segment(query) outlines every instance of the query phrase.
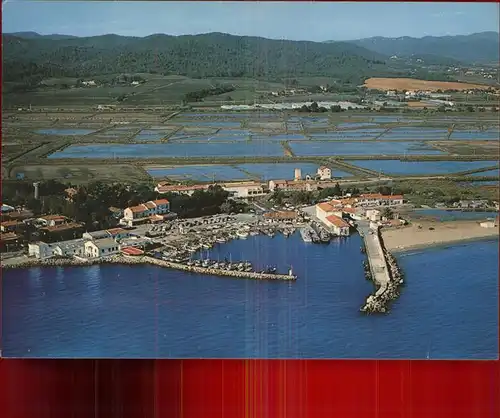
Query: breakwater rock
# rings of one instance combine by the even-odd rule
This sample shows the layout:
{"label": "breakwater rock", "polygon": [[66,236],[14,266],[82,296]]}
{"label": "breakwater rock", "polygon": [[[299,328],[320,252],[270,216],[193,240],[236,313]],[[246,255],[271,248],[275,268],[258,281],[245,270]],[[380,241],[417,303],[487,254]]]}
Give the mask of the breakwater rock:
{"label": "breakwater rock", "polygon": [[297,279],[296,275],[273,274],[254,272],[234,271],[194,266],[188,266],[184,264],[176,263],[158,259],[148,256],[132,257],[118,255],[108,257],[91,259],[71,258],[53,258],[45,260],[31,259],[25,262],[13,265],[1,265],[2,269],[15,269],[35,267],[89,266],[101,264],[141,265],[146,264],[200,274],[203,274],[238,278],[260,280],[276,280],[293,281]]}
{"label": "breakwater rock", "polygon": [[[400,296],[399,289],[404,282],[403,274],[394,257],[384,246],[380,231],[377,231],[381,247],[385,261],[389,280],[387,283],[380,284],[374,283],[379,288],[366,299],[365,305],[361,309],[361,311],[368,314],[377,313],[389,313],[389,304]],[[365,277],[371,277],[369,270],[368,272],[365,267]]]}

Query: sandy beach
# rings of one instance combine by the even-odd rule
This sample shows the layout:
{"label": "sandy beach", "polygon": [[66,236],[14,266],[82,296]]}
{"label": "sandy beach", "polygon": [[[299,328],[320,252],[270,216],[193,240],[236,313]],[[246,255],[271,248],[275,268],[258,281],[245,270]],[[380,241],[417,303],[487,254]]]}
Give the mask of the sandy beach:
{"label": "sandy beach", "polygon": [[[390,251],[395,252],[441,245],[491,238],[499,237],[499,231],[498,227],[490,228],[485,228],[480,226],[478,221],[453,221],[443,222],[428,220],[417,221],[409,226],[405,227],[390,229],[382,229],[382,235],[386,248]],[[434,228],[433,230],[428,228]]]}

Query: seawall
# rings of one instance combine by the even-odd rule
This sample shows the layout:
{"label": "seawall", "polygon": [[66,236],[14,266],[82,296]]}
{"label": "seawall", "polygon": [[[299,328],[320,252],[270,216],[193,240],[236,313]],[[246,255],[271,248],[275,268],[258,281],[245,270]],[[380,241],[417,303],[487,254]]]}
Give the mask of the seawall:
{"label": "seawall", "polygon": [[2,269],[17,269],[35,267],[62,267],[67,266],[82,267],[103,264],[143,265],[144,264],[154,265],[160,267],[174,269],[194,273],[247,279],[262,280],[274,280],[293,281],[297,279],[295,275],[273,274],[261,273],[257,272],[231,271],[227,270],[184,265],[154,258],[149,256],[131,257],[118,255],[104,258],[88,259],[67,259],[63,258],[43,260],[34,259],[15,265],[2,265]]}
{"label": "seawall", "polygon": [[[385,247],[380,229],[379,226],[373,236],[373,242],[377,247],[381,260],[378,260],[379,267],[374,266],[374,260],[367,251],[369,267],[371,271],[371,276],[376,288],[375,292],[368,296],[364,305],[361,309],[362,312],[369,313],[387,313],[391,302],[399,297],[399,288],[404,282],[402,273],[394,257]],[[369,238],[364,235],[365,245],[368,246],[366,240]]]}

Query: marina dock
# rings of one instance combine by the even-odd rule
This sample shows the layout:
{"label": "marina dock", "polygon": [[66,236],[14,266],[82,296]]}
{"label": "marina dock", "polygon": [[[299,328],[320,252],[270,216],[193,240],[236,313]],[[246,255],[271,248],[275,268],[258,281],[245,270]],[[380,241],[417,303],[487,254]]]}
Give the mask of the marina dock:
{"label": "marina dock", "polygon": [[372,279],[376,287],[375,293],[368,296],[364,305],[361,309],[362,312],[373,313],[386,313],[388,310],[388,305],[390,301],[396,299],[399,295],[397,289],[403,282],[401,274],[393,256],[385,249],[378,230],[372,229],[367,221],[359,221],[357,228],[364,241],[368,264]]}

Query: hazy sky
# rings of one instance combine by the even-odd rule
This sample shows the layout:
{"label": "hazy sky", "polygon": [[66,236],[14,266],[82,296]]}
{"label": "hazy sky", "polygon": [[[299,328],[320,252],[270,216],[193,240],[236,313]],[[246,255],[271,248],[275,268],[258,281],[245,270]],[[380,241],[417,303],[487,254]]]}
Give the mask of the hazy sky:
{"label": "hazy sky", "polygon": [[67,34],[81,36],[89,36],[111,33],[134,36],[145,36],[156,33],[175,35],[214,32],[222,32],[240,35],[251,35],[281,39],[324,41],[329,40],[345,40],[376,36],[396,37],[403,36],[421,37],[428,35],[443,36],[488,31],[499,31],[499,6],[495,3],[359,3],[269,2],[265,3],[249,2],[96,2],[21,0],[3,0],[3,32],[33,31],[43,34]]}

